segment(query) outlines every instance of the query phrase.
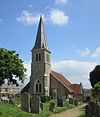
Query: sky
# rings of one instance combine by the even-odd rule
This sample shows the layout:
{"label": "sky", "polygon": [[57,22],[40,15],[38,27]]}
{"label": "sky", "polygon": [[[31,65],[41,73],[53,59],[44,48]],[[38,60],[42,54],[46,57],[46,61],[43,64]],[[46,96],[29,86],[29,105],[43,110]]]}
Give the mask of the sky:
{"label": "sky", "polygon": [[24,62],[25,66],[27,69],[27,78],[29,79],[30,75],[31,67],[30,69],[31,57],[31,49],[33,48],[35,41],[38,25],[39,19],[42,14],[45,26],[45,30],[49,48],[51,52],[51,65],[52,69],[64,75],[67,79],[73,83],[78,83],[82,82],[85,89],[86,88],[91,88],[91,86],[89,80],[89,75],[90,71],[92,71],[96,65],[100,64],[100,12],[99,14],[100,8],[100,0],[0,0],[0,46],[1,48],[5,48],[11,50],[16,50],[16,51],[20,56],[20,57]]}

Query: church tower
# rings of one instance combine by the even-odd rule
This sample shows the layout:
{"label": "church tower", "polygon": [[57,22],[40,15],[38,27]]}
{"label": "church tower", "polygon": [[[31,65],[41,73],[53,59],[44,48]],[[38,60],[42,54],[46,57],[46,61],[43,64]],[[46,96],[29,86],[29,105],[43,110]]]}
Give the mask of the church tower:
{"label": "church tower", "polygon": [[35,44],[32,50],[32,57],[31,70],[30,85],[30,94],[33,95],[44,95],[49,96],[50,90],[50,75],[51,71],[50,56],[50,52],[48,48],[46,37],[44,29],[44,25],[42,17],[40,17],[40,18],[37,34]]}

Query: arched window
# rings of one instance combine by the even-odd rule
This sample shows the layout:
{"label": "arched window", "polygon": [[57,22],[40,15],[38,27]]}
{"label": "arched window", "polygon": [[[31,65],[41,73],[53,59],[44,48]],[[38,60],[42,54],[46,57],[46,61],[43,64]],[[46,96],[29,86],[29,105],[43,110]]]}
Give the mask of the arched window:
{"label": "arched window", "polygon": [[36,94],[38,91],[38,84],[36,84]]}
{"label": "arched window", "polygon": [[39,52],[39,61],[41,61],[41,54]]}
{"label": "arched window", "polygon": [[41,92],[41,84],[39,84],[39,92]]}
{"label": "arched window", "polygon": [[37,53],[36,56],[36,62],[41,61],[41,53]]}
{"label": "arched window", "polygon": [[36,63],[38,60],[38,54],[36,54]]}
{"label": "arched window", "polygon": [[41,84],[39,80],[38,80],[36,84],[36,93],[41,93]]}

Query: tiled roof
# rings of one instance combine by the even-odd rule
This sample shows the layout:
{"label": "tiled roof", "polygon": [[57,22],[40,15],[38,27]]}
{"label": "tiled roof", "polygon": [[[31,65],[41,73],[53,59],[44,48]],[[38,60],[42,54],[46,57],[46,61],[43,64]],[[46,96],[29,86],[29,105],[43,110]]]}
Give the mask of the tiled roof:
{"label": "tiled roof", "polygon": [[71,82],[66,79],[63,75],[54,71],[51,71],[51,73],[54,77],[55,78],[61,83],[64,85],[62,86],[65,86],[72,94],[73,91],[71,87],[70,88]]}
{"label": "tiled roof", "polygon": [[[51,71],[51,75],[58,81],[66,88],[68,89],[70,93],[78,94],[82,94],[82,92],[83,88],[81,84],[71,84],[71,82],[66,79],[63,75],[54,71]],[[27,92],[30,87],[30,81],[21,91],[21,93],[26,92]]]}
{"label": "tiled roof", "polygon": [[63,75],[54,71],[51,71],[51,73],[54,77],[55,78],[61,83],[62,83],[62,85],[66,87],[69,91],[74,93],[75,94],[82,94],[82,92],[83,88],[81,84],[71,84],[71,82],[66,79]]}
{"label": "tiled roof", "polygon": [[72,84],[71,86],[74,92],[74,94],[82,94],[82,92],[83,88],[81,84]]}

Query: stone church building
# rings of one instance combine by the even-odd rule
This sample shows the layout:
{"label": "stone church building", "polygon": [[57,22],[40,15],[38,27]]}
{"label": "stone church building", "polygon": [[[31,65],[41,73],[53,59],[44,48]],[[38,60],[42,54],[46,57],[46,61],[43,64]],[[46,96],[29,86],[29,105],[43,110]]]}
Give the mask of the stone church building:
{"label": "stone church building", "polygon": [[45,33],[43,20],[41,16],[40,19],[37,34],[35,44],[32,50],[32,54],[31,71],[30,82],[23,88],[21,92],[22,94],[26,92],[30,94],[31,96],[33,95],[42,96],[42,95],[55,97],[56,99],[58,96],[62,96],[65,97],[69,95],[69,94],[72,95],[79,97],[79,100],[82,95],[83,97],[83,88],[81,83],[79,84],[73,84],[69,81],[61,74],[51,70],[50,55],[51,53],[48,47],[47,41]]}

